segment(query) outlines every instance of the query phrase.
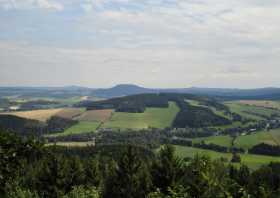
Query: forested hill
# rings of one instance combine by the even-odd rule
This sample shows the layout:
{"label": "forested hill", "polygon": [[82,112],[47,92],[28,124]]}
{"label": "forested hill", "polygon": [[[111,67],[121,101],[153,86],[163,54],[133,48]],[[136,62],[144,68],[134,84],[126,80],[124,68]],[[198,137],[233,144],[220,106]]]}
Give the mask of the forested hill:
{"label": "forested hill", "polygon": [[18,134],[22,136],[26,136],[33,135],[37,136],[41,133],[44,126],[44,124],[36,120],[28,119],[12,115],[0,115],[0,129],[4,129],[10,132],[12,132]]}
{"label": "forested hill", "polygon": [[[179,113],[177,114],[172,126],[175,128],[196,127],[219,126],[224,125],[231,124],[231,120],[224,117],[216,114],[210,109],[207,107],[210,107],[230,113],[229,109],[224,105],[209,97],[197,96],[189,94],[165,93],[158,94],[141,94],[110,99],[101,101],[85,101],[81,102],[76,105],[78,107],[84,107],[88,110],[113,109],[118,112],[143,113],[148,107],[165,108],[169,107],[169,102],[175,102],[180,109]],[[195,101],[199,103],[199,105],[191,105],[189,101]]]}

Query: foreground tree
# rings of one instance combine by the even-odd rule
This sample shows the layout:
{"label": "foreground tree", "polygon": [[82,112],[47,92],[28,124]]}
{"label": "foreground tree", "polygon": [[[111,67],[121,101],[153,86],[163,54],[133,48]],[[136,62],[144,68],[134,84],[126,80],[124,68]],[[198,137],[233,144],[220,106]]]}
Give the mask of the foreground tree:
{"label": "foreground tree", "polygon": [[141,198],[146,196],[150,190],[150,185],[151,185],[149,173],[147,170],[147,168],[143,162],[143,159],[141,159],[137,149],[131,146],[128,146],[119,160],[115,164],[114,168],[110,176],[106,179],[105,186],[104,197],[107,198],[113,197],[116,198]]}
{"label": "foreground tree", "polygon": [[151,173],[154,186],[158,188],[163,192],[168,192],[168,188],[173,188],[179,180],[179,179],[183,174],[183,161],[179,158],[175,156],[175,149],[174,147],[170,145],[166,145],[161,149],[159,153],[158,158],[153,164]]}

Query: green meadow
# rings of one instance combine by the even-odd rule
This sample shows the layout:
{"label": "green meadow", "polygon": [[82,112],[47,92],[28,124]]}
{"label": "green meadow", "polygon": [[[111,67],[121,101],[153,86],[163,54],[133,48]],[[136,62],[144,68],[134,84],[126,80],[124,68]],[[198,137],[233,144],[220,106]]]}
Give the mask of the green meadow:
{"label": "green meadow", "polygon": [[179,109],[175,102],[170,102],[168,108],[146,108],[146,109],[144,113],[132,113],[118,112],[114,112],[114,113],[111,119],[102,126],[104,128],[117,128],[124,129],[128,128],[133,129],[139,129],[152,127],[159,128],[163,128],[170,127],[175,117],[179,111]]}
{"label": "green meadow", "polygon": [[236,113],[246,118],[251,119],[257,120],[261,120],[265,119],[260,116],[256,115],[253,114],[257,114],[265,116],[270,116],[273,114],[279,114],[280,112],[277,110],[261,107],[250,105],[242,104],[238,102],[229,102],[224,104],[230,108],[231,111]]}
{"label": "green meadow", "polygon": [[214,144],[227,147],[231,147],[232,137],[231,137],[228,135],[223,135],[219,136],[214,136],[203,138],[197,138],[193,139],[193,143],[199,143],[203,141],[207,144],[213,143]]}
{"label": "green meadow", "polygon": [[96,129],[100,126],[100,122],[94,122],[80,121],[79,123],[67,129],[62,133],[58,133],[50,135],[51,136],[65,136],[75,134],[87,133],[91,132],[95,132]]}
{"label": "green meadow", "polygon": [[[184,158],[187,157],[191,157],[191,158],[198,154],[199,155],[206,155],[210,157],[212,159],[217,159],[224,158],[228,160],[230,162],[232,155],[231,153],[221,153],[213,151],[195,148],[191,147],[179,146],[175,146],[177,156]],[[261,155],[244,154],[240,154],[241,158],[241,163],[245,164],[249,167],[253,169],[257,169],[259,167],[263,165],[268,164],[271,162],[280,162],[280,157],[265,156]]]}
{"label": "green meadow", "polygon": [[274,145],[279,145],[280,139],[280,129],[275,129],[277,130],[272,130],[268,132],[267,131],[263,131],[255,133],[250,135],[238,136],[233,144],[237,147],[241,148],[248,149],[258,144],[263,143]]}

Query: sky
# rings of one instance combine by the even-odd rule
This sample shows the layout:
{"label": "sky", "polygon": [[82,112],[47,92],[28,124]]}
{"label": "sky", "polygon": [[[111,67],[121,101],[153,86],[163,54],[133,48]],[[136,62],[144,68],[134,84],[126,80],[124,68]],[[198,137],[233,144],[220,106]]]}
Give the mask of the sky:
{"label": "sky", "polygon": [[72,85],[92,87],[110,87],[117,84],[130,83],[148,87],[160,88],[205,87],[236,88],[280,87],[280,11],[280,0],[274,0],[0,0],[0,86],[63,86]]}

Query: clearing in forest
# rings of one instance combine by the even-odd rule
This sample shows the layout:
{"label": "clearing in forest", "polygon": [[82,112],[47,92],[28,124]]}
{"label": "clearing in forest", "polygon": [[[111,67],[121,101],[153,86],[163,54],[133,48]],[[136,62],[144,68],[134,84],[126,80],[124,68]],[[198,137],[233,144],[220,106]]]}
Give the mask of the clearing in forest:
{"label": "clearing in forest", "polygon": [[141,113],[132,113],[118,112],[114,112],[113,115],[109,121],[104,123],[103,128],[117,128],[124,129],[128,128],[133,129],[140,129],[152,127],[157,128],[163,128],[170,127],[172,124],[175,117],[179,111],[179,107],[177,106],[175,102],[169,102],[169,107],[167,108],[146,108],[145,112]]}

